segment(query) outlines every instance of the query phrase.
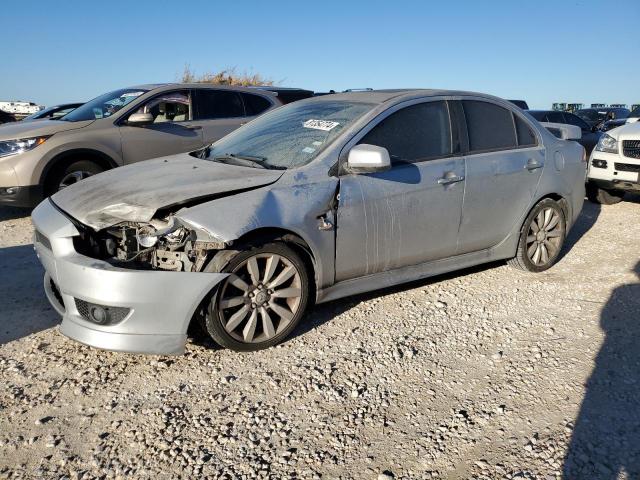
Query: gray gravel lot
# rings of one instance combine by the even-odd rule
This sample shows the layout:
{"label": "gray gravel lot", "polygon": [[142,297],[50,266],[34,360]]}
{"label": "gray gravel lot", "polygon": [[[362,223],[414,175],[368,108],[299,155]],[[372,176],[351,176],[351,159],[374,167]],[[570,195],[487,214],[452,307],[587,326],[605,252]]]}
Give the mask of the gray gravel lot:
{"label": "gray gravel lot", "polygon": [[617,205],[602,207],[587,203],[560,262],[545,274],[525,274],[498,263],[316,307],[294,338],[279,347],[246,355],[218,349],[203,339],[194,339],[182,357],[141,356],[104,352],[77,344],[58,333],[58,318],[41,292],[42,272],[31,246],[31,224],[25,210],[0,209],[0,384],[0,478],[380,478],[640,478],[640,196]]}

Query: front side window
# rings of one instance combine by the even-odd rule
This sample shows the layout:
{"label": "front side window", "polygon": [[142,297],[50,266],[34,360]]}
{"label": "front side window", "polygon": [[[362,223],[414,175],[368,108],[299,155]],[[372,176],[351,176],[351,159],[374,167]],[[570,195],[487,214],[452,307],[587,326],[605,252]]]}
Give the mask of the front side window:
{"label": "front side window", "polygon": [[221,90],[205,89],[196,90],[196,119],[201,120],[242,117],[245,115],[242,101],[240,96],[237,92]]}
{"label": "front side window", "polygon": [[261,168],[288,169],[309,163],[337,139],[342,132],[349,127],[359,118],[376,106],[365,102],[328,101],[307,101],[295,102],[268,112],[223,138],[205,150],[204,157],[209,160]]}
{"label": "front side window", "polygon": [[150,113],[153,117],[153,123],[161,123],[186,121],[190,119],[190,96],[188,91],[177,91],[162,94],[150,100],[138,109],[137,113]]}
{"label": "front side window", "polygon": [[463,100],[462,102],[467,125],[469,144],[469,150],[473,152],[508,149],[517,147],[517,140],[513,117],[511,111],[492,103],[482,101],[468,100]]}
{"label": "front side window", "polygon": [[109,117],[147,92],[147,90],[135,89],[121,89],[100,96],[82,105],[61,118],[61,120],[73,122],[80,121],[94,120]]}
{"label": "front side window", "polygon": [[414,162],[447,156],[452,153],[451,129],[448,109],[445,101],[433,101],[435,102],[422,103],[406,107],[386,117],[360,140],[359,144],[369,144],[387,148],[393,163],[401,163]]}

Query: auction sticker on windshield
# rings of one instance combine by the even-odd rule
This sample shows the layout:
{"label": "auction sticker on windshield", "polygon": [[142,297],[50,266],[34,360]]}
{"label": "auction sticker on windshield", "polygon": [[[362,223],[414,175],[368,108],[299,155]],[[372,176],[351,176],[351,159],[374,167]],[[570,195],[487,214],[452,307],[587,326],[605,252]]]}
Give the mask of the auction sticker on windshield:
{"label": "auction sticker on windshield", "polygon": [[339,125],[339,122],[336,122],[324,120],[309,119],[303,123],[303,127],[313,129],[325,131],[329,131]]}

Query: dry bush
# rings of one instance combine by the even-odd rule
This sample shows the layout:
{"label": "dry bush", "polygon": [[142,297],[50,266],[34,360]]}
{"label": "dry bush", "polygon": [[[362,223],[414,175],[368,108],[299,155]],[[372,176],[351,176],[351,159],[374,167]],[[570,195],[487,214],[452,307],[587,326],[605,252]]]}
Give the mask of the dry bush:
{"label": "dry bush", "polygon": [[256,73],[248,73],[246,72],[238,73],[235,67],[231,68],[227,68],[220,71],[201,74],[197,75],[194,71],[192,71],[189,65],[185,65],[181,80],[184,83],[207,83],[219,85],[233,85],[238,86],[261,85],[273,85],[274,81]]}

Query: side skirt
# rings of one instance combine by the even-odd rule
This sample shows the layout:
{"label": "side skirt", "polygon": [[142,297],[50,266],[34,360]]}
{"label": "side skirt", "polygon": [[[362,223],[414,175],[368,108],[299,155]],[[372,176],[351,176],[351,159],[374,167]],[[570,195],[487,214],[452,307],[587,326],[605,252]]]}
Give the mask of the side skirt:
{"label": "side skirt", "polygon": [[426,278],[494,261],[507,259],[513,257],[514,253],[513,242],[504,241],[499,245],[492,248],[417,265],[409,266],[352,279],[344,280],[329,287],[318,291],[316,303],[322,303],[362,293],[390,287],[404,283]]}

